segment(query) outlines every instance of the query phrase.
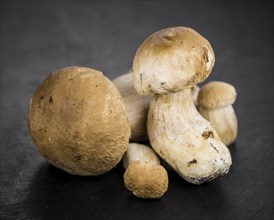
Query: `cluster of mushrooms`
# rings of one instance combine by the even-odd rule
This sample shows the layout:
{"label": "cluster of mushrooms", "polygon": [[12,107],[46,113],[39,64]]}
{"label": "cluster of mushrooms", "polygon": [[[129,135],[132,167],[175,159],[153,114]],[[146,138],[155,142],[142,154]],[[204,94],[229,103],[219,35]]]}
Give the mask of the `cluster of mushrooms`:
{"label": "cluster of mushrooms", "polygon": [[[155,32],[146,39],[137,50],[133,62],[133,66],[131,71],[111,81],[98,70],[82,67],[67,67],[51,73],[35,91],[30,102],[29,113],[29,130],[33,141],[39,152],[54,166],[74,175],[89,176],[99,175],[108,172],[122,160],[125,169],[124,178],[125,186],[136,196],[140,198],[160,198],[168,190],[168,174],[165,168],[161,166],[159,157],[168,163],[182,178],[191,183],[198,184],[210,181],[227,173],[232,163],[230,150],[226,147],[235,141],[237,134],[237,119],[232,105],[236,98],[236,92],[233,86],[224,82],[209,82],[200,89],[197,84],[203,82],[210,74],[215,62],[214,52],[209,42],[202,36],[191,28],[183,27],[172,27]],[[140,144],[148,140],[151,146]]]}

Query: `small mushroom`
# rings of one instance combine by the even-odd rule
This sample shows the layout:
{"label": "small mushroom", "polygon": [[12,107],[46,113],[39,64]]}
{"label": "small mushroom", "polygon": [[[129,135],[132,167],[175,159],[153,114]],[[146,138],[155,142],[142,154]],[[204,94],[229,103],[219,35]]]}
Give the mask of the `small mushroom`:
{"label": "small mushroom", "polygon": [[200,90],[198,97],[199,108],[198,109],[201,115],[210,122],[216,130],[222,142],[227,146],[234,142],[237,136],[238,126],[237,118],[234,110],[232,106],[236,99],[237,94],[236,93],[235,87],[230,84],[224,82],[216,81],[212,81],[203,86]]}
{"label": "small mushroom", "polygon": [[53,165],[71,174],[87,176],[88,175],[97,175],[102,174],[110,170],[118,164],[127,148],[130,134],[130,129],[123,100],[119,92],[113,83],[104,76],[101,72],[94,69],[79,67],[68,67],[56,71],[50,74],[35,91],[30,102],[29,111],[29,131],[33,141],[39,152]]}
{"label": "small mushroom", "polygon": [[120,92],[124,100],[125,104],[126,110],[128,117],[131,130],[131,135],[130,140],[131,142],[142,141],[148,140],[146,124],[147,122],[147,115],[150,102],[152,99],[152,95],[145,96],[141,96],[141,95],[137,93],[133,85],[132,73],[130,72],[122,75],[113,80],[113,82],[116,86]]}
{"label": "small mushroom", "polygon": [[160,166],[160,161],[158,157],[154,151],[149,147],[145,145],[134,143],[130,143],[126,152],[123,158],[123,164],[126,171],[124,174],[124,181],[126,188],[130,190],[136,196],[140,198],[156,199],[162,197],[168,188],[168,176],[167,172],[164,167]]}
{"label": "small mushroom", "polygon": [[214,179],[227,173],[232,162],[230,153],[228,149],[221,141],[211,124],[199,114],[193,102],[191,94],[191,87],[205,80],[211,72],[215,61],[213,49],[208,41],[202,36],[191,28],[181,27],[165,28],[157,32],[148,37],[141,45],[136,52],[133,63],[133,72],[134,86],[138,93],[145,95],[153,93],[154,97],[150,105],[149,109],[147,125],[148,135],[152,148],[186,180],[194,184],[200,184]]}

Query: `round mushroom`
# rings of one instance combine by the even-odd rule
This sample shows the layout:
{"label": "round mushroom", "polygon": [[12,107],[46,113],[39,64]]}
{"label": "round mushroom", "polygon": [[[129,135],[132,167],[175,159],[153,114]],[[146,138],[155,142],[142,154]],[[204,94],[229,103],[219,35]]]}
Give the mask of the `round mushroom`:
{"label": "round mushroom", "polygon": [[130,72],[122,75],[113,80],[113,82],[116,86],[120,92],[124,100],[125,104],[126,110],[128,117],[131,130],[131,135],[130,140],[131,142],[142,141],[148,140],[146,125],[147,121],[147,116],[149,105],[152,99],[152,95],[144,96],[143,96],[136,92],[136,91],[133,85],[133,80],[132,73]]}
{"label": "round mushroom", "polygon": [[204,85],[200,90],[198,97],[199,108],[198,109],[201,115],[210,122],[216,130],[220,138],[224,144],[228,146],[236,140],[238,129],[238,124],[236,115],[232,105],[235,102],[237,94],[234,86],[230,84],[223,82],[217,81],[213,81]]}
{"label": "round mushroom", "polygon": [[154,97],[149,108],[147,127],[150,142],[154,150],[186,180],[194,184],[200,184],[211,180],[228,172],[232,162],[230,153],[228,149],[221,141],[211,124],[199,114],[193,102],[191,94],[191,87],[205,80],[212,70],[215,60],[213,49],[208,41],[202,36],[191,28],[183,27],[174,27],[161,30],[153,34],[146,39],[137,50],[133,63],[133,73],[134,85],[136,89],[140,94],[145,95],[153,93]]}
{"label": "round mushroom", "polygon": [[29,131],[33,141],[39,152],[53,165],[71,174],[84,176],[102,174],[110,170],[118,164],[127,148],[130,134],[130,129],[123,100],[119,92],[113,83],[104,76],[101,72],[94,69],[79,67],[68,67],[56,71],[50,74],[35,91],[30,102],[29,111]]}
{"label": "round mushroom", "polygon": [[123,164],[126,171],[124,174],[124,181],[126,188],[130,190],[136,196],[140,198],[154,199],[162,197],[168,188],[168,176],[167,172],[164,167],[160,166],[160,161],[158,157],[154,151],[149,147],[145,145],[141,144],[134,143],[130,143],[126,152],[123,158]]}

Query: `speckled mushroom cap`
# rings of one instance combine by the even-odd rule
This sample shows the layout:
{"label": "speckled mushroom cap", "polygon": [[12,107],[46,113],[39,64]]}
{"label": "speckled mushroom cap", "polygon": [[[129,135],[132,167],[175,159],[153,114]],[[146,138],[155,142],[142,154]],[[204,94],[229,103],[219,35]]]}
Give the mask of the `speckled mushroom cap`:
{"label": "speckled mushroom cap", "polygon": [[168,176],[166,170],[160,165],[153,164],[140,161],[135,161],[129,165],[124,175],[124,182],[126,187],[135,195],[140,198],[147,198],[152,199],[159,198],[167,191],[168,187]]}
{"label": "speckled mushroom cap", "polygon": [[72,174],[79,175],[98,175],[108,171],[118,164],[127,148],[130,134],[130,129],[122,97],[112,82],[105,77],[101,72],[93,69],[80,67],[69,67],[52,72],[35,91],[31,100],[29,110],[29,128],[30,134],[38,150],[51,164]]}
{"label": "speckled mushroom cap", "polygon": [[211,72],[215,62],[215,58],[213,50],[210,44],[206,39],[193,29],[185,27],[170,27],[154,33],[145,40],[138,49],[135,55],[132,69],[133,73],[134,85],[138,93],[145,95],[152,93],[162,94],[170,92],[176,92],[186,88],[190,88],[194,85],[205,80]]}
{"label": "speckled mushroom cap", "polygon": [[235,102],[237,94],[235,88],[235,87],[230,84],[224,82],[216,81],[212,81],[203,86],[199,91],[198,100],[199,105],[203,106],[203,107],[211,109],[216,108],[222,107],[233,104]]}

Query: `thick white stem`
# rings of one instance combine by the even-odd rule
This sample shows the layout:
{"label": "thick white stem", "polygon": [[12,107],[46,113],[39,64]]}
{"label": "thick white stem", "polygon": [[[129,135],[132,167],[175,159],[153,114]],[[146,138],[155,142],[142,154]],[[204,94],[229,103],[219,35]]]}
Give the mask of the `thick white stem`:
{"label": "thick white stem", "polygon": [[149,104],[152,99],[152,95],[144,96],[141,95],[137,93],[135,89],[133,83],[132,74],[130,71],[129,73],[122,75],[115,79],[113,81],[116,86],[121,94],[124,100],[127,114],[131,130],[131,134],[130,141],[133,142],[143,141],[148,139],[146,126],[148,107],[149,109]]}
{"label": "thick white stem", "polygon": [[198,184],[209,181],[228,172],[232,162],[230,153],[226,146],[221,142],[216,132],[209,122],[202,117],[195,108],[192,98],[190,89],[186,89],[176,93],[170,93],[162,95],[156,95],[151,103],[149,110],[147,126],[149,139],[153,149],[185,179],[191,183]]}

